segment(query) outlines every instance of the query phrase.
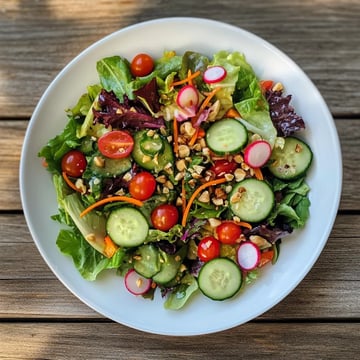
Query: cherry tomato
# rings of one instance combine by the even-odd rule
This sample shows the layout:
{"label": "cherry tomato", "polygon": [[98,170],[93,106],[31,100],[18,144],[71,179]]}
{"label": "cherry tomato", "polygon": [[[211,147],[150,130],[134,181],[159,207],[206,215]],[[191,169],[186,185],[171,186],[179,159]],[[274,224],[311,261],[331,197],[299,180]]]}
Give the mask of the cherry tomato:
{"label": "cherry tomato", "polygon": [[151,197],[154,192],[156,188],[156,181],[154,176],[148,172],[144,171],[137,174],[130,180],[129,185],[129,191],[132,197],[139,200],[145,200]]}
{"label": "cherry tomato", "polygon": [[132,75],[136,77],[140,77],[145,76],[151,73],[154,67],[154,62],[152,58],[152,57],[147,54],[143,53],[136,55],[133,59],[130,65],[130,67]]}
{"label": "cherry tomato", "polygon": [[61,164],[62,171],[66,173],[68,175],[74,177],[81,177],[81,176],[85,170],[87,165],[87,162],[84,154],[81,152],[77,150],[71,150],[65,154],[62,159]]}
{"label": "cherry tomato", "polygon": [[238,225],[230,221],[225,221],[220,224],[220,225],[216,227],[216,233],[218,238],[221,243],[228,244],[235,244],[236,242],[239,238],[242,232],[241,227]]}
{"label": "cherry tomato", "polygon": [[210,169],[210,170],[214,172],[217,177],[220,177],[227,173],[231,173],[234,172],[237,167],[237,163],[233,162],[234,161],[222,160],[216,160],[213,165]]}
{"label": "cherry tomato", "polygon": [[220,256],[220,243],[217,239],[212,236],[207,236],[202,239],[199,244],[198,247],[197,253],[200,260],[205,262]]}
{"label": "cherry tomato", "polygon": [[162,204],[164,205],[160,205],[154,209],[151,215],[151,220],[154,227],[159,230],[166,231],[170,229],[172,227],[177,224],[179,216],[179,214],[177,209],[174,205],[166,204]]}
{"label": "cherry tomato", "polygon": [[263,92],[264,92],[271,89],[273,86],[273,81],[271,80],[261,80],[260,82],[260,86]]}
{"label": "cherry tomato", "polygon": [[132,137],[128,132],[119,130],[115,130],[106,133],[101,136],[98,140],[98,147],[100,152],[105,156],[111,158],[123,158],[129,156],[132,150],[134,145],[134,141]]}

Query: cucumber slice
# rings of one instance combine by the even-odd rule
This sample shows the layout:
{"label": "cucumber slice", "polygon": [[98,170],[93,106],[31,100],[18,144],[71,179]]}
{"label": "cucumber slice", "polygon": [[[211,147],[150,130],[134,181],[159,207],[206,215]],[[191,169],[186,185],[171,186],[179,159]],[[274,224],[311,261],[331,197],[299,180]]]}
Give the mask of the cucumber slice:
{"label": "cucumber slice", "polygon": [[173,280],[176,276],[182,263],[181,258],[180,256],[174,255],[170,255],[166,253],[163,251],[159,250],[161,259],[161,270],[154,276],[153,277],[153,281],[159,284],[166,284]]}
{"label": "cucumber slice", "polygon": [[304,175],[310,166],[313,158],[313,154],[310,148],[306,143],[299,139],[294,137],[286,137],[283,149],[277,148],[274,149],[270,158],[268,167],[271,173],[277,178],[285,180],[293,180]]}
{"label": "cucumber slice", "polygon": [[266,182],[252,178],[249,178],[241,181],[235,185],[229,196],[230,210],[243,221],[252,222],[259,222],[265,219],[270,213],[273,208],[275,201],[275,196],[270,186]]}
{"label": "cucumber slice", "polygon": [[174,163],[174,157],[173,153],[172,148],[168,141],[160,136],[161,141],[162,139],[163,146],[162,150],[156,156],[152,156],[142,150],[144,146],[142,142],[147,130],[141,130],[136,132],[134,136],[134,145],[132,153],[132,156],[134,160],[138,165],[147,170],[152,171],[159,172],[164,169],[166,165]]}
{"label": "cucumber slice", "polygon": [[106,227],[107,232],[111,238],[117,245],[125,247],[133,247],[141,245],[145,240],[148,234],[149,225],[147,221],[143,215],[140,211],[134,208],[128,207],[122,207],[112,211],[109,216],[107,220]]}
{"label": "cucumber slice", "polygon": [[239,152],[246,144],[248,139],[248,134],[245,126],[235,119],[230,118],[226,118],[216,122],[207,130],[206,134],[206,138],[207,146],[215,153],[219,155],[232,154]]}
{"label": "cucumber slice", "polygon": [[[95,154],[97,155],[93,155],[89,161],[89,166],[91,173],[99,176],[106,177],[112,177],[117,176],[123,174],[131,168],[131,161],[130,157],[117,159],[107,158],[99,154]],[[99,163],[99,159],[101,159],[100,161]]]}
{"label": "cucumber slice", "polygon": [[242,274],[238,265],[233,261],[228,258],[216,258],[206,263],[203,266],[200,271],[198,279],[199,287],[204,295],[214,300],[225,300],[235,295],[240,289],[242,282]]}
{"label": "cucumber slice", "polygon": [[139,274],[147,278],[151,278],[155,275],[160,272],[161,268],[160,254],[158,248],[151,244],[147,244],[142,246],[137,249],[134,258],[134,270]]}

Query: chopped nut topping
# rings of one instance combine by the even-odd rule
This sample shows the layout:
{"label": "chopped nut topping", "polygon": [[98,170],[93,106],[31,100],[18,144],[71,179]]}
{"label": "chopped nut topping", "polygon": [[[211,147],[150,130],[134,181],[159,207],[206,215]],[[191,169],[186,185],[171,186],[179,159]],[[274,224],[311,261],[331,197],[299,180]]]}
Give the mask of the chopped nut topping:
{"label": "chopped nut topping", "polygon": [[220,220],[216,218],[210,218],[208,219],[209,225],[213,228],[215,228],[221,224],[221,220]]}
{"label": "chopped nut topping", "polygon": [[234,175],[232,174],[228,173],[224,175],[225,179],[228,181],[232,181],[234,179]]}
{"label": "chopped nut topping", "polygon": [[295,148],[295,152],[298,153],[300,153],[302,150],[302,146],[298,143],[297,143]]}
{"label": "chopped nut topping", "polygon": [[212,198],[212,201],[214,205],[218,206],[222,206],[224,204],[224,200],[220,198]]}
{"label": "chopped nut topping", "polygon": [[151,129],[147,131],[146,135],[149,137],[153,137],[155,135],[155,131]]}
{"label": "chopped nut topping", "polygon": [[94,158],[94,162],[95,166],[102,168],[105,166],[105,159],[103,157],[99,156],[95,156]]}
{"label": "chopped nut topping", "polygon": [[282,84],[282,83],[279,82],[277,83],[272,87],[272,91],[282,91],[284,88]]}
{"label": "chopped nut topping", "polygon": [[244,179],[246,175],[246,172],[242,169],[239,168],[234,171],[235,180],[238,182]]}
{"label": "chopped nut topping", "polygon": [[238,155],[235,155],[233,160],[237,163],[240,164],[244,162],[243,156],[240,154],[236,154]]}
{"label": "chopped nut topping", "polygon": [[202,192],[198,199],[200,202],[207,203],[211,200],[210,199],[209,191],[206,190]]}
{"label": "chopped nut topping", "polygon": [[161,175],[157,177],[156,180],[158,183],[165,184],[167,180],[167,177],[165,175]]}
{"label": "chopped nut topping", "polygon": [[190,148],[186,145],[181,145],[183,144],[179,145],[178,150],[178,154],[180,158],[184,158],[189,156],[190,154]]}
{"label": "chopped nut topping", "polygon": [[176,161],[176,167],[178,171],[184,171],[186,168],[186,164],[185,160],[181,159],[181,160]]}
{"label": "chopped nut topping", "polygon": [[217,187],[214,192],[216,198],[219,199],[224,199],[224,201],[227,197],[227,194],[226,193],[222,188],[218,187]]}
{"label": "chopped nut topping", "polygon": [[129,172],[128,172],[124,174],[123,179],[124,180],[128,182],[129,181],[132,179],[132,174]]}
{"label": "chopped nut topping", "polygon": [[144,163],[148,162],[152,160],[150,156],[147,155],[143,155],[142,162]]}

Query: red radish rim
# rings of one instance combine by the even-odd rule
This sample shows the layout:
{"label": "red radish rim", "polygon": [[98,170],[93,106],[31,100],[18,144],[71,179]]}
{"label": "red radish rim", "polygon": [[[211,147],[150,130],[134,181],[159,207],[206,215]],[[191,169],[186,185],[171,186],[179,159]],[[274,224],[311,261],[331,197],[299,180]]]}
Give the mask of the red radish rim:
{"label": "red radish rim", "polygon": [[[176,100],[177,105],[182,108],[188,108],[195,107],[197,106],[199,101],[199,97],[197,89],[192,85],[186,85],[179,90]],[[183,100],[186,96],[186,100],[184,102]]]}
{"label": "red radish rim", "polygon": [[[130,269],[126,274],[124,278],[125,287],[131,294],[136,295],[140,295],[144,294],[150,289],[151,285],[151,279],[148,279],[144,277],[137,273],[134,269]],[[145,286],[139,287],[136,284],[137,279],[145,283]],[[137,287],[140,290],[138,291],[133,290]],[[131,284],[135,286],[130,286]]]}
{"label": "red radish rim", "polygon": [[[247,271],[252,270],[257,267],[260,261],[261,255],[261,253],[259,247],[255,244],[251,242],[243,242],[239,247],[237,251],[237,260],[240,267],[242,269]],[[254,256],[253,263],[252,261],[252,266],[247,266],[244,263],[243,259],[240,259],[241,252],[245,250],[249,255],[250,256]],[[245,260],[248,261],[248,255]],[[247,247],[246,251],[245,247]],[[252,252],[250,255],[250,251]]]}
{"label": "red radish rim", "polygon": [[[245,163],[251,167],[256,168],[262,167],[268,161],[271,156],[271,150],[272,152],[271,146],[267,141],[263,140],[256,140],[248,145],[245,149],[244,152],[244,159]],[[262,145],[262,149],[258,148]],[[255,152],[255,157],[254,155]]]}
{"label": "red radish rim", "polygon": [[209,84],[216,83],[221,81],[226,77],[227,73],[225,68],[221,66],[215,65],[217,66],[212,66],[206,69],[203,75],[203,78],[204,82],[209,83]]}

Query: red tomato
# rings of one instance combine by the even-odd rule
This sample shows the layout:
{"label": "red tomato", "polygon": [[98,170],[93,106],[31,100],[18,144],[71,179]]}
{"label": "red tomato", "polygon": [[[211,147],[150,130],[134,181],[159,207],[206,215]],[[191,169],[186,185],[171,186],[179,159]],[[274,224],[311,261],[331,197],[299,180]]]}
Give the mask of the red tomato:
{"label": "red tomato", "polygon": [[85,156],[83,153],[77,150],[70,150],[69,152],[64,155],[62,159],[61,164],[62,171],[66,173],[68,175],[74,177],[81,177],[81,176],[85,170],[86,169],[87,163]]}
{"label": "red tomato", "polygon": [[199,244],[198,247],[197,253],[200,260],[205,262],[220,256],[220,244],[218,240],[212,236],[207,236],[202,239]]}
{"label": "red tomato", "polygon": [[177,209],[174,205],[166,204],[162,204],[164,205],[160,205],[154,209],[151,215],[151,220],[154,227],[159,230],[166,231],[170,229],[172,227],[177,224],[179,216],[179,214]]}
{"label": "red tomato", "polygon": [[106,133],[101,136],[98,140],[98,147],[100,152],[105,156],[111,158],[123,158],[129,156],[132,150],[134,145],[134,141],[132,137],[128,132],[119,130],[115,130]]}
{"label": "red tomato", "polygon": [[261,81],[260,82],[260,86],[261,88],[264,92],[271,89],[273,85],[273,81],[271,80],[263,80]]}
{"label": "red tomato", "polygon": [[235,244],[236,242],[239,238],[242,232],[241,227],[238,225],[230,221],[225,221],[220,224],[220,225],[216,227],[216,233],[219,240],[221,242],[225,244]]}
{"label": "red tomato", "polygon": [[145,200],[151,197],[154,192],[156,188],[156,181],[154,176],[148,172],[144,171],[137,174],[130,180],[129,185],[129,191],[132,197],[139,200]]}
{"label": "red tomato", "polygon": [[132,75],[136,77],[140,77],[145,76],[151,73],[154,67],[154,62],[152,58],[152,57],[147,54],[142,53],[137,55],[133,58],[133,59],[130,65],[130,67]]}
{"label": "red tomato", "polygon": [[213,165],[210,169],[210,170],[214,172],[217,177],[220,177],[227,173],[233,173],[237,167],[237,163],[233,162],[234,161],[222,160],[216,160]]}

